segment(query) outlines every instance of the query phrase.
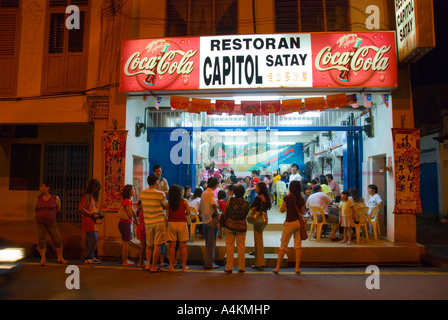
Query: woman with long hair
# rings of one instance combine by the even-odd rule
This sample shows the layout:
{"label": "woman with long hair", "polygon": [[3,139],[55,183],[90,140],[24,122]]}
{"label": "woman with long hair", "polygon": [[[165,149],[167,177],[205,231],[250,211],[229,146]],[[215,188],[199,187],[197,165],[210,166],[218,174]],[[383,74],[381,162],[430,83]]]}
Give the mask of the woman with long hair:
{"label": "woman with long hair", "polygon": [[300,222],[299,218],[304,215],[305,201],[301,194],[301,182],[296,180],[290,182],[289,187],[289,194],[285,197],[279,212],[283,213],[286,209],[286,217],[283,228],[281,239],[281,243],[278,255],[277,263],[276,267],[273,271],[274,273],[278,273],[285,253],[292,235],[294,235],[294,247],[296,255],[296,259],[295,268],[296,274],[300,274],[300,264],[302,252]]}
{"label": "woman with long hair", "polygon": [[59,197],[51,193],[51,186],[48,182],[43,182],[40,187],[39,190],[41,194],[37,197],[35,208],[36,216],[35,216],[37,235],[38,233],[38,250],[41,257],[40,265],[44,266],[46,263],[46,234],[48,233],[53,241],[57,256],[57,262],[65,265],[69,263],[63,258],[62,251],[62,245],[56,221],[56,215],[61,209],[61,202]]}
{"label": "woman with long hair", "polygon": [[131,239],[131,225],[133,220],[138,223],[138,219],[135,214],[132,203],[131,199],[134,194],[134,189],[132,184],[128,184],[123,187],[122,196],[123,200],[121,204],[128,215],[129,219],[124,219],[120,218],[118,225],[118,228],[122,237],[122,262],[123,266],[133,265],[134,263],[128,259],[128,254],[129,242]]}
{"label": "woman with long hair", "polygon": [[[254,269],[262,269],[265,265],[264,251],[263,236],[263,232],[267,224],[267,220],[265,224],[254,224],[254,242],[255,264],[251,266]],[[250,206],[252,210],[259,212],[261,211],[265,212],[267,218],[267,212],[271,207],[271,200],[266,184],[263,182],[258,182],[255,188],[255,192],[257,195],[254,199]]]}
{"label": "woman with long hair", "polygon": [[[348,190],[349,195],[348,200],[350,200],[356,213],[359,208],[362,207],[366,207],[366,205],[364,199],[360,196],[357,188],[355,187],[353,187]],[[355,215],[354,220],[355,223],[358,223],[360,219],[361,218],[357,215]]]}
{"label": "woman with long hair", "polygon": [[174,270],[176,246],[176,242],[178,242],[181,255],[182,270],[184,271],[189,269],[186,265],[187,259],[187,250],[186,243],[189,238],[187,222],[187,215],[190,215],[190,211],[188,201],[183,198],[183,188],[175,184],[170,187],[168,195],[168,232],[169,252],[169,260],[170,264],[169,269],[170,271]]}
{"label": "woman with long hair", "polygon": [[96,248],[97,242],[97,228],[94,220],[98,218],[98,212],[97,204],[99,196],[99,192],[101,188],[101,183],[96,179],[91,179],[88,184],[79,204],[78,210],[81,214],[81,225],[82,231],[86,233],[85,236],[85,242],[84,265],[93,265],[101,261],[93,256]]}

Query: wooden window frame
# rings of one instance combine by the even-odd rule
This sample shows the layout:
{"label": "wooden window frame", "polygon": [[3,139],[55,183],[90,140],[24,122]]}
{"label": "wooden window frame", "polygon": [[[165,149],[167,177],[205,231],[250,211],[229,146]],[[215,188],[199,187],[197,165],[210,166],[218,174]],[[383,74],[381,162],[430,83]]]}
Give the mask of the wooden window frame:
{"label": "wooden window frame", "polygon": [[[41,89],[43,94],[47,94],[68,92],[77,92],[86,90],[88,66],[90,22],[92,0],[86,5],[78,5],[80,12],[84,12],[84,16],[83,35],[83,52],[69,52],[68,48],[69,42],[69,31],[65,26],[65,22],[69,15],[65,13],[66,7],[71,4],[71,0],[67,0],[67,6],[54,6],[50,6],[50,0],[47,0],[46,14],[44,47],[43,60],[43,73]],[[64,25],[63,48],[61,53],[49,53],[50,37],[50,26],[52,14],[65,14]],[[71,77],[69,72],[71,60],[76,58],[80,60],[79,64],[80,68],[72,68],[76,71],[79,71],[78,85],[74,85],[70,84]],[[50,60],[55,60],[59,58],[60,70],[50,75],[50,68],[56,66]],[[55,80],[58,75],[59,81]]]}
{"label": "wooden window frame", "polygon": [[[7,88],[0,89],[0,96],[5,97],[17,96],[18,77],[18,67],[20,52],[20,39],[22,23],[22,14],[21,16],[22,1],[19,1],[19,8],[4,8],[0,7],[0,16],[5,15],[13,15],[15,18],[14,43],[14,55],[10,58],[10,63],[7,63],[11,66],[11,70],[9,78],[9,87]],[[8,59],[7,57],[3,59]]]}

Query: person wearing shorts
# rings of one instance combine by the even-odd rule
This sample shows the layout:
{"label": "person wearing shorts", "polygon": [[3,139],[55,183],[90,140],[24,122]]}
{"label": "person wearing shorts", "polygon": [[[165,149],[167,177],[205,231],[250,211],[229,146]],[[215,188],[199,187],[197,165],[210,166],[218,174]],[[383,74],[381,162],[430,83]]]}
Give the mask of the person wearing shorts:
{"label": "person wearing shorts", "polygon": [[[143,214],[145,226],[146,240],[146,248],[147,264],[145,268],[147,271],[154,272],[161,272],[162,270],[157,265],[158,260],[159,262],[161,245],[165,243],[167,239],[166,226],[167,217],[164,209],[166,209],[168,205],[165,194],[164,192],[156,190],[157,177],[151,174],[148,178],[148,182],[149,188],[140,192],[140,200],[142,204]],[[152,264],[149,262],[152,257]]]}
{"label": "person wearing shorts", "polygon": [[187,200],[183,198],[183,188],[178,185],[172,185],[169,190],[168,223],[168,232],[169,252],[169,263],[170,261],[169,271],[174,270],[175,263],[176,243],[179,243],[179,247],[181,254],[182,271],[189,270],[186,265],[187,259],[187,251],[186,242],[188,241],[189,237],[187,221],[187,215],[190,215],[190,208]]}

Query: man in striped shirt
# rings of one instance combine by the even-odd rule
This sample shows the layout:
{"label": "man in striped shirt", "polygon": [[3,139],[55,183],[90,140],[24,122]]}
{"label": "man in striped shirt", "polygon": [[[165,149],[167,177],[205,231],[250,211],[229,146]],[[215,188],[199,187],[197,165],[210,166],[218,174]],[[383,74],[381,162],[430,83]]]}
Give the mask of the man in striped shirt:
{"label": "man in striped shirt", "polygon": [[[154,175],[150,175],[148,178],[148,182],[149,188],[140,192],[140,199],[142,204],[146,235],[147,244],[146,246],[147,264],[146,269],[152,272],[158,272],[162,270],[157,267],[157,262],[159,261],[161,245],[167,241],[166,223],[167,219],[165,211],[168,205],[165,194],[164,192],[156,190],[158,178]],[[152,265],[149,263],[152,255]],[[151,249],[154,245],[154,250]]]}

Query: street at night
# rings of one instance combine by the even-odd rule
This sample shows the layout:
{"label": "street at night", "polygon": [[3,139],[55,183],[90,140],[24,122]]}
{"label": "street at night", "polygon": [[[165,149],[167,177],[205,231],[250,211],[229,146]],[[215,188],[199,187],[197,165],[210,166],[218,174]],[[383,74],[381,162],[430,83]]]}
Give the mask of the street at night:
{"label": "street at night", "polygon": [[72,273],[66,273],[66,267],[52,263],[42,268],[38,263],[25,263],[21,271],[8,283],[0,289],[0,299],[9,300],[178,300],[179,303],[185,300],[235,300],[243,302],[247,300],[262,300],[267,303],[271,300],[432,300],[446,299],[448,283],[448,270],[437,268],[379,268],[378,279],[368,278],[372,274],[364,268],[303,268],[301,275],[296,275],[294,269],[286,268],[277,275],[272,273],[272,268],[261,271],[247,271],[243,274],[235,273],[227,274],[222,271],[205,271],[202,266],[192,266],[189,271],[184,272],[180,271],[155,273],[144,272],[136,268],[125,268],[116,264],[102,265],[91,267],[79,266],[80,285],[79,289],[67,289],[66,284],[67,279]]}

